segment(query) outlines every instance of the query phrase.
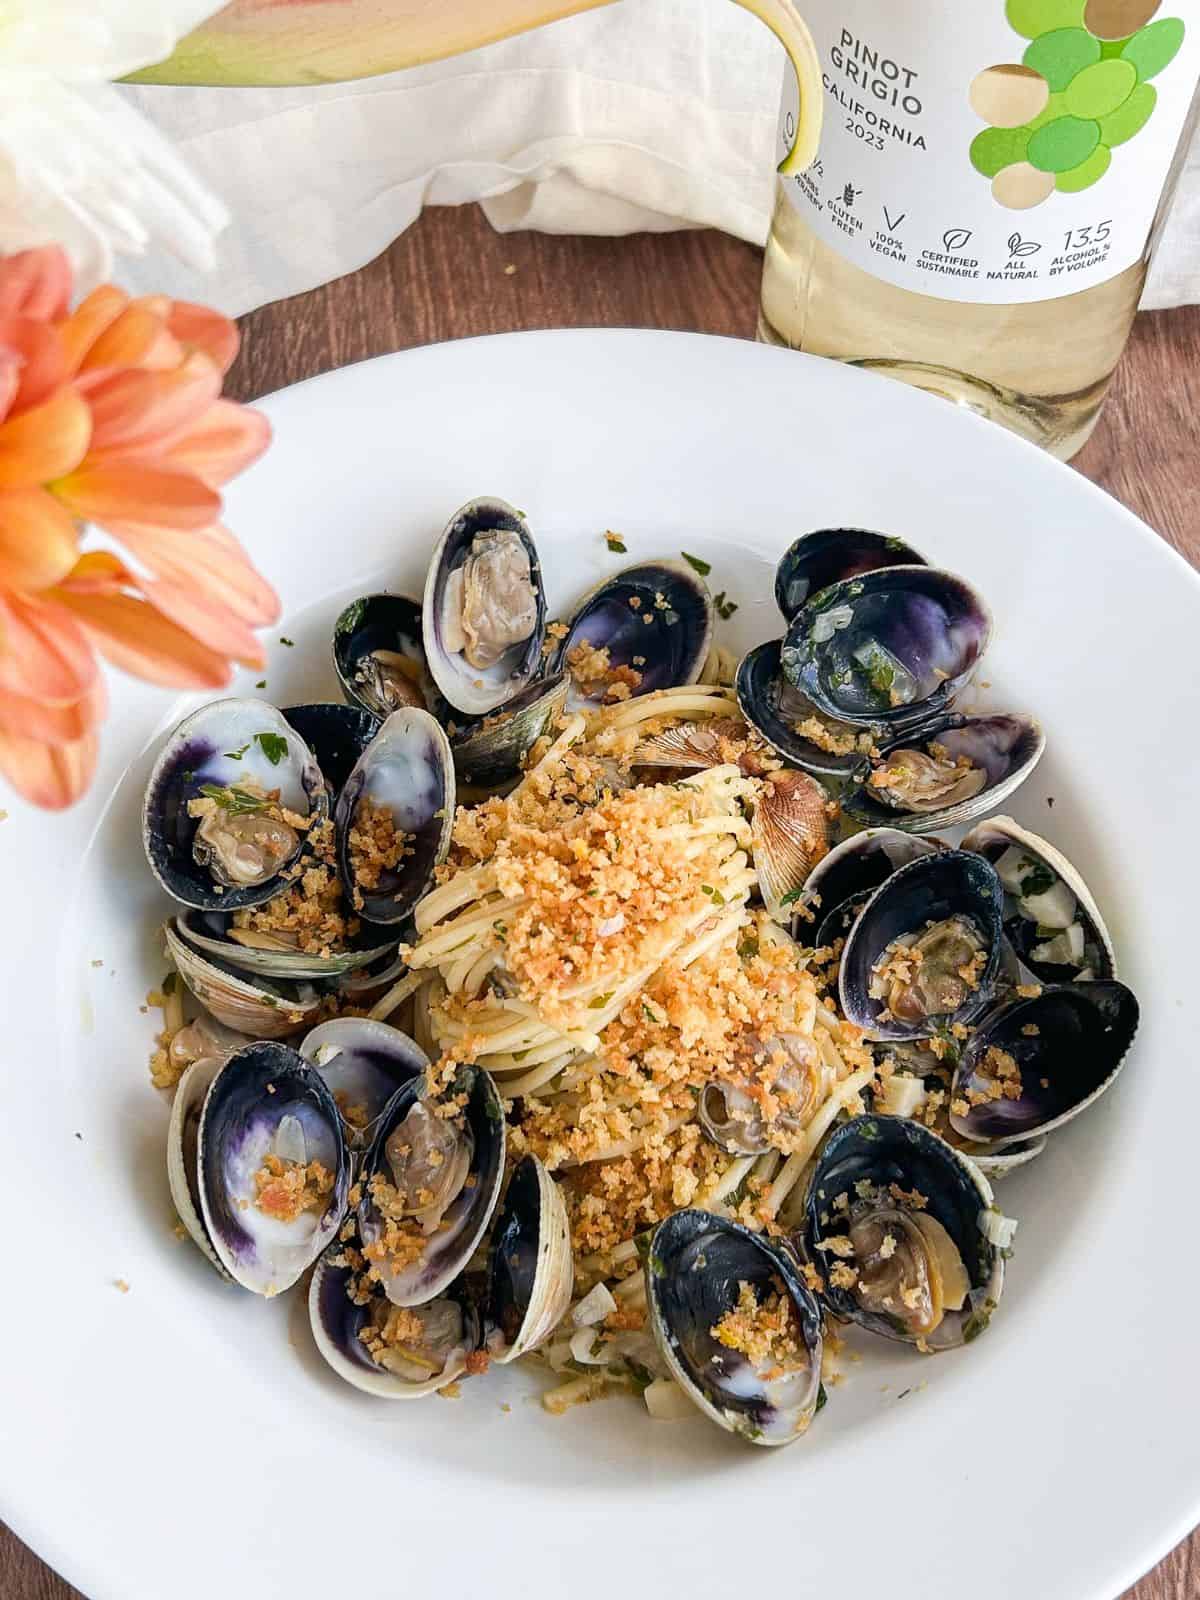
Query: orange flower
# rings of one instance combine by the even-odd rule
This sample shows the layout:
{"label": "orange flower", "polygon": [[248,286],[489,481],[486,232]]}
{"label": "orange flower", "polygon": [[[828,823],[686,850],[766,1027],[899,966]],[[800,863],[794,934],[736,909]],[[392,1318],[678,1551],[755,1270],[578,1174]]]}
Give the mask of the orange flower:
{"label": "orange flower", "polygon": [[[222,485],[263,453],[270,429],[262,414],[220,398],[223,378],[238,351],[236,327],[214,311],[162,297],[132,299],[113,285],[102,285],[70,312],[71,271],[61,250],[45,247],[0,260],[0,770],[20,793],[37,805],[59,809],[81,796],[94,771],[106,693],[98,658],[160,685],[217,689],[229,682],[232,661],[261,668],[265,656],[254,630],[276,620],[277,597],[220,521]],[[105,529],[127,554],[81,548],[81,533],[86,523]]]}

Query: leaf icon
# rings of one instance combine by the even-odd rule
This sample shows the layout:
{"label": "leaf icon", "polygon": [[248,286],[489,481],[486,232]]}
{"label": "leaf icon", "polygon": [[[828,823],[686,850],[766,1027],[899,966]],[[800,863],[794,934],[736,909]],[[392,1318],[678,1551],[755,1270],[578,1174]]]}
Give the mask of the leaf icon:
{"label": "leaf icon", "polygon": [[1009,236],[1007,241],[1010,253],[1016,254],[1022,241],[1019,232],[1015,232]]}
{"label": "leaf icon", "polygon": [[1019,257],[1028,257],[1038,252],[1041,248],[1041,244],[1031,241],[1026,241],[1017,245],[1013,250],[1013,255]]}
{"label": "leaf icon", "polygon": [[959,228],[948,230],[943,236],[943,242],[946,249],[952,251],[963,248],[970,239],[972,230]]}

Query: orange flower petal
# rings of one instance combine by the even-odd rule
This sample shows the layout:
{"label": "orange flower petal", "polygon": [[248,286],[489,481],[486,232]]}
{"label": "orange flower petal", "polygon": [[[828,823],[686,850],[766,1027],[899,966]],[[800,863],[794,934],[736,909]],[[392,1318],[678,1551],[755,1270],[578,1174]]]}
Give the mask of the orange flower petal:
{"label": "orange flower petal", "polygon": [[79,370],[89,371],[101,368],[137,366],[156,344],[164,330],[163,318],[135,302],[127,305],[98,335],[82,357]]}
{"label": "orange flower petal", "polygon": [[174,372],[130,370],[100,375],[94,380],[80,380],[91,412],[93,427],[88,463],[114,459],[119,455],[134,456],[151,450],[159,458],[163,446],[187,433],[203,420],[220,394],[221,376],[209,357],[195,352]]}
{"label": "orange flower petal", "polygon": [[74,618],[54,606],[0,591],[0,690],[47,702],[69,703],[92,691],[99,671],[93,650]]}
{"label": "orange flower petal", "polygon": [[20,380],[21,362],[13,352],[0,348],[0,422],[5,418],[15,398]]}
{"label": "orange flower petal", "polygon": [[90,416],[84,400],[70,388],[63,388],[43,403],[0,422],[0,489],[33,487],[72,471],[84,458],[90,436]]}
{"label": "orange flower petal", "polygon": [[41,590],[59,582],[69,573],[78,556],[78,537],[75,518],[43,488],[31,488],[0,493],[0,584],[18,590]]}
{"label": "orange flower petal", "polygon": [[233,321],[208,307],[184,301],[174,301],[167,317],[167,326],[172,335],[184,346],[203,351],[216,363],[222,374],[228,371],[237,355],[239,344],[239,333]]}
{"label": "orange flower petal", "polygon": [[[193,475],[134,463],[91,466],[89,462],[51,484],[54,494],[78,516],[107,526],[110,522],[131,520],[178,529],[196,529],[211,523],[220,511],[220,497]],[[3,445],[5,430],[14,425],[10,422],[0,426],[0,486],[3,482]]]}
{"label": "orange flower petal", "polygon": [[19,794],[35,806],[50,810],[61,810],[75,803],[87,789],[94,775],[99,747],[97,735],[93,732],[72,743],[53,745],[0,733],[0,770]]}
{"label": "orange flower petal", "polygon": [[72,271],[65,253],[59,246],[45,246],[17,253],[0,260],[0,316],[15,314],[43,320],[54,320],[66,314],[72,283]]}
{"label": "orange flower petal", "polygon": [[48,703],[17,695],[6,695],[0,698],[0,734],[58,744],[70,743],[83,737],[103,719],[107,709],[107,689],[102,676],[98,674],[93,691],[76,701],[64,704]]}
{"label": "orange flower petal", "polygon": [[76,372],[96,341],[117,319],[129,303],[129,295],[112,284],[104,284],[91,292],[59,326],[70,371]]}
{"label": "orange flower petal", "polygon": [[80,594],[61,588],[54,593],[79,621],[102,655],[112,664],[150,682],[172,687],[211,688],[224,687],[230,679],[229,662],[159,613],[145,601],[126,594]]}
{"label": "orange flower petal", "polygon": [[0,348],[12,353],[19,364],[19,381],[17,393],[11,404],[11,411],[20,411],[41,403],[70,377],[66,357],[58,331],[49,324],[15,314],[7,315],[0,313]]}
{"label": "orange flower petal", "polygon": [[232,534],[219,525],[189,533],[122,523],[112,525],[110,531],[123,541],[135,558],[157,579],[195,588],[204,604],[218,606],[251,628],[269,625],[279,618],[279,601],[273,589],[256,570]]}
{"label": "orange flower petal", "polygon": [[194,473],[212,488],[217,489],[245,469],[265,451],[271,440],[271,425],[263,413],[227,400],[217,400],[200,422],[170,444],[162,459],[165,464]]}
{"label": "orange flower petal", "polygon": [[146,599],[156,610],[227,659],[258,669],[266,665],[266,652],[256,634],[232,612],[206,594],[190,573],[184,580],[145,580],[140,587]]}
{"label": "orange flower petal", "polygon": [[71,571],[63,581],[63,586],[81,593],[92,592],[117,592],[123,587],[136,582],[136,578],[112,552],[103,550],[91,550],[80,555]]}

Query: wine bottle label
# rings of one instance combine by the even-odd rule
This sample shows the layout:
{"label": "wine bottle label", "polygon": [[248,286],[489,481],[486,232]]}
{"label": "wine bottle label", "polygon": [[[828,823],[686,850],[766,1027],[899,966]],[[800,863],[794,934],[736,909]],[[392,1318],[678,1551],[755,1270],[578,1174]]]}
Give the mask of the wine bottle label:
{"label": "wine bottle label", "polygon": [[[1142,257],[1200,74],[1200,17],[1179,0],[1019,0],[804,0],[823,70],[824,122],[817,159],[808,171],[782,180],[785,191],[808,225],[835,251],[877,277],[925,295],[967,302],[1024,303],[1074,294],[1120,273]],[[797,110],[796,89],[789,73],[780,120],[780,158],[790,145]]]}

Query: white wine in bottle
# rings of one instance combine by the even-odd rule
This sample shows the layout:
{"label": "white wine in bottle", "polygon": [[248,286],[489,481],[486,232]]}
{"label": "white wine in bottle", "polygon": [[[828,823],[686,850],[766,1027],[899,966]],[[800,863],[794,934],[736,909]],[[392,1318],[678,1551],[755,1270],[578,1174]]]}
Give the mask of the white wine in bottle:
{"label": "white wine in bottle", "polygon": [[[762,287],[759,338],[884,372],[978,410],[1066,459],[1082,446],[1094,425],[1134,316],[1148,265],[1195,117],[1194,96],[1200,69],[1200,19],[1180,0],[1178,17],[1159,0],[809,0],[805,8],[822,65],[824,118],[817,158],[808,171],[779,179]],[[791,144],[797,112],[795,85],[787,85],[780,120],[780,153]]]}

